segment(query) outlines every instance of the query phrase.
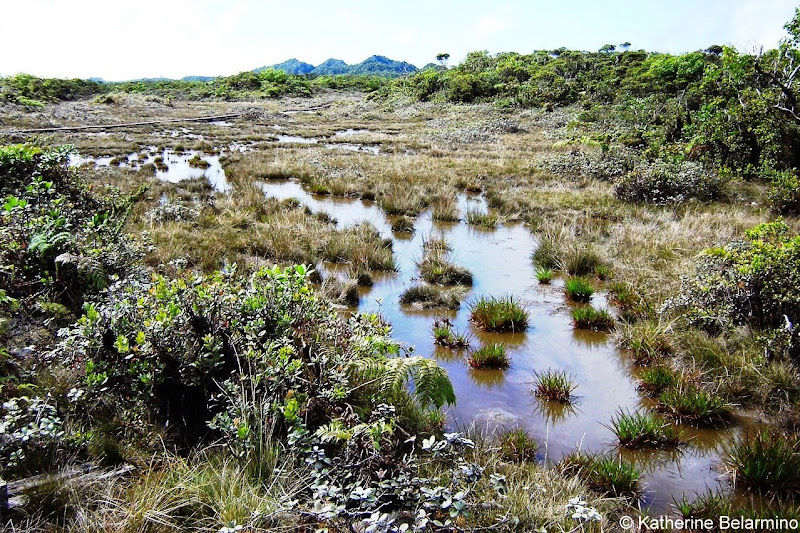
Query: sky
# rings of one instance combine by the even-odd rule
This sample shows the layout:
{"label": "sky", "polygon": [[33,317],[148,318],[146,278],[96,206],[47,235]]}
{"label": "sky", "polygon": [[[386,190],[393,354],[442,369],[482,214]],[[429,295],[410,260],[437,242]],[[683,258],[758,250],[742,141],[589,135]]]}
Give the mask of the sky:
{"label": "sky", "polygon": [[111,81],[149,77],[179,78],[188,75],[227,75],[296,58],[316,65],[331,57],[355,64],[376,53],[421,66],[434,61],[437,53],[450,53],[450,65],[457,64],[471,51],[531,53],[535,49],[565,48],[595,51],[605,44],[632,43],[632,49],[677,53],[704,49],[713,44],[727,44],[748,52],[775,47],[784,34],[783,25],[793,16],[798,0],[527,0],[425,0],[385,1],[375,0],[280,1],[268,0],[26,0],[4,0],[0,26],[0,76],[23,72],[44,77],[99,77]]}

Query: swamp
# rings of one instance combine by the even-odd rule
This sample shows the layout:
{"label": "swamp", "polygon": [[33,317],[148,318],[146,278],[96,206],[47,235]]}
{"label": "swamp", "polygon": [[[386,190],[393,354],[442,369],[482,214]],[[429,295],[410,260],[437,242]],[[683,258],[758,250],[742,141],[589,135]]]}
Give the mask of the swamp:
{"label": "swamp", "polygon": [[322,80],[267,71],[204,82],[77,83],[67,95],[54,81],[22,76],[0,79],[0,366],[0,456],[5,487],[2,522],[11,531],[614,531],[622,516],[797,518],[800,489],[800,180],[800,120],[794,107],[799,13],[780,49],[753,56],[722,46],[679,56],[629,50],[581,52],[562,49],[525,55],[473,52],[459,66],[431,68],[390,80],[345,75]]}

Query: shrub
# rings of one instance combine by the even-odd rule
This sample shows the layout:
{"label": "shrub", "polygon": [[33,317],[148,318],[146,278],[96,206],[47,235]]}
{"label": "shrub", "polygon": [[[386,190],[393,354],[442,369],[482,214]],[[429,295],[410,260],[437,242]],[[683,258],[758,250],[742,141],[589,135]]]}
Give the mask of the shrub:
{"label": "shrub", "polygon": [[578,302],[588,302],[591,298],[594,292],[594,289],[590,282],[586,279],[581,277],[570,277],[565,281],[564,290],[569,299]]}
{"label": "shrub", "polygon": [[515,462],[533,461],[536,457],[536,453],[538,449],[538,443],[523,429],[520,428],[506,431],[501,434],[499,440],[501,454],[504,459]]}
{"label": "shrub", "polygon": [[572,379],[565,371],[547,370],[543,372],[535,374],[535,385],[534,392],[536,396],[542,397],[548,400],[564,403],[570,403],[574,400],[572,394],[577,387]]}
{"label": "shrub", "polygon": [[503,332],[510,331],[523,331],[527,328],[528,320],[527,312],[509,296],[501,298],[488,297],[481,297],[477,302],[470,304],[470,318],[477,326],[485,331]]}
{"label": "shrub", "polygon": [[796,438],[789,438],[777,431],[763,430],[739,439],[735,442],[729,454],[728,463],[734,471],[736,483],[751,490],[782,495],[800,492],[800,445]]}
{"label": "shrub", "polygon": [[[310,431],[329,420],[323,412],[303,418],[298,413],[313,408],[314,397],[341,398],[349,383],[363,383],[363,396],[349,398],[356,403],[375,400],[402,405],[406,398],[405,379],[414,379],[417,399],[425,405],[452,401],[453,393],[445,372],[423,358],[396,358],[400,346],[388,337],[390,328],[375,315],[356,315],[348,320],[341,320],[333,308],[313,293],[306,280],[307,269],[301,266],[260,270],[249,277],[235,276],[235,272],[217,273],[206,278],[188,273],[172,280],[156,274],[146,282],[129,282],[112,285],[107,302],[87,306],[85,314],[64,338],[61,348],[65,358],[85,365],[85,400],[82,412],[71,413],[81,419],[113,419],[118,416],[168,425],[181,443],[192,445],[212,431],[238,448],[253,429],[295,426],[302,421]],[[347,348],[329,349],[346,339]]]}
{"label": "shrub", "polygon": [[772,173],[772,185],[769,196],[771,208],[779,214],[783,214],[787,215],[800,213],[800,181],[795,171],[776,171]]}
{"label": "shrub", "polygon": [[647,166],[642,166],[627,174],[618,180],[615,186],[615,194],[619,199],[631,202],[644,202],[659,205],[682,203],[693,197],[704,202],[721,197],[722,183],[718,175],[705,170],[701,164],[687,161],[679,163],[666,163],[659,160]]}
{"label": "shrub", "polygon": [[613,316],[604,310],[598,310],[590,306],[575,307],[571,312],[571,314],[577,329],[587,329],[606,332],[612,330],[616,322]]}
{"label": "shrub", "polygon": [[611,423],[611,427],[621,446],[628,448],[657,447],[675,447],[683,441],[679,432],[662,417],[654,414],[645,412],[629,413],[619,412]]}
{"label": "shrub", "polygon": [[488,368],[508,368],[510,361],[507,355],[505,346],[501,343],[491,343],[483,346],[477,350],[473,351],[468,358],[468,362],[470,366],[477,369]]}
{"label": "shrub", "polygon": [[771,342],[768,347],[774,355],[787,355],[794,358],[800,357],[800,328],[795,326],[800,320],[800,236],[789,236],[789,227],[781,220],[759,225],[746,232],[743,240],[730,243],[723,247],[706,250],[696,266],[696,275],[682,280],[682,294],[668,303],[668,307],[680,311],[695,325],[712,332],[717,332],[730,326],[746,324],[773,331]]}

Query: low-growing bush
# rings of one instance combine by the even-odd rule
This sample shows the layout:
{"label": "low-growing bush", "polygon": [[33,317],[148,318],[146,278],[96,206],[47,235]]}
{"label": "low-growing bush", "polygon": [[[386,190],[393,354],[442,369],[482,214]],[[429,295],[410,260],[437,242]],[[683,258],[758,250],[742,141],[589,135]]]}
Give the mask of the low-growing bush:
{"label": "low-growing bush", "polygon": [[771,174],[772,184],[769,196],[770,204],[771,208],[779,214],[791,215],[800,213],[800,181],[796,172],[792,171],[776,171]]}
{"label": "low-growing bush", "polygon": [[791,235],[785,222],[780,220],[759,225],[746,232],[743,240],[732,242],[723,247],[706,250],[698,261],[695,275],[682,280],[682,294],[668,303],[668,307],[683,313],[691,323],[713,333],[738,325],[748,325],[770,331],[768,350],[773,356],[788,356],[794,359],[800,358],[800,328],[796,326],[800,321],[800,236]]}
{"label": "low-growing bush", "polygon": [[707,170],[699,163],[687,161],[679,163],[667,163],[660,161],[656,161],[647,166],[641,166],[618,179],[615,185],[615,194],[619,199],[632,202],[644,202],[659,205],[682,203],[690,199],[696,199],[702,201],[709,201],[719,198],[722,193],[722,180],[715,172]]}

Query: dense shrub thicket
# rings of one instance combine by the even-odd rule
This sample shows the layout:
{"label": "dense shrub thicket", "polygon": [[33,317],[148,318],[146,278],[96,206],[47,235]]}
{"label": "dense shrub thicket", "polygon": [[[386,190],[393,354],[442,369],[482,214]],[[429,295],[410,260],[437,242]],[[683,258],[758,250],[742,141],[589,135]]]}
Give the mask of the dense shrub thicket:
{"label": "dense shrub thicket", "polygon": [[788,226],[782,221],[762,224],[748,231],[742,240],[730,243],[723,247],[706,250],[698,262],[696,275],[683,280],[682,295],[671,302],[671,306],[681,309],[693,324],[711,331],[719,331],[733,326],[746,324],[768,332],[771,336],[769,346],[775,356],[787,355],[797,360],[800,355],[800,264],[800,236],[790,234]]}

